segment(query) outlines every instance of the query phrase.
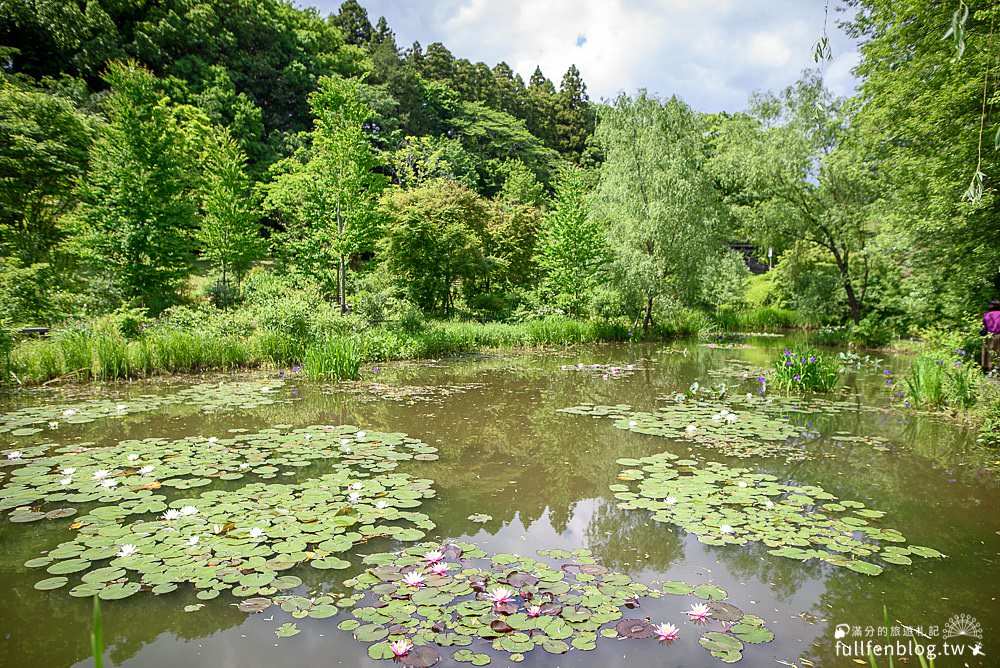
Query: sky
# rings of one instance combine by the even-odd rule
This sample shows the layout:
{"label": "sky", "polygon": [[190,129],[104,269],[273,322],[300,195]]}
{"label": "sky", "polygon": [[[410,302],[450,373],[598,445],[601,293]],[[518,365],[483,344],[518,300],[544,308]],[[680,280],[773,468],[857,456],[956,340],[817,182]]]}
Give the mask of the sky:
{"label": "sky", "polygon": [[[694,108],[705,112],[742,110],[753,91],[778,90],[794,82],[805,68],[818,67],[813,60],[813,47],[824,29],[824,0],[359,0],[374,25],[379,16],[385,16],[402,49],[416,40],[424,46],[441,41],[457,57],[494,64],[504,60],[527,81],[537,64],[557,86],[571,63],[579,68],[593,100],[609,99],[622,91],[631,94],[641,87],[662,96],[677,95]],[[844,15],[835,11],[838,0],[831,0],[828,28],[834,60],[823,64],[825,83],[836,95],[850,95],[857,82],[851,71],[859,59],[855,43],[835,25]],[[315,6],[324,14],[336,12],[342,0],[298,0],[301,4]]]}

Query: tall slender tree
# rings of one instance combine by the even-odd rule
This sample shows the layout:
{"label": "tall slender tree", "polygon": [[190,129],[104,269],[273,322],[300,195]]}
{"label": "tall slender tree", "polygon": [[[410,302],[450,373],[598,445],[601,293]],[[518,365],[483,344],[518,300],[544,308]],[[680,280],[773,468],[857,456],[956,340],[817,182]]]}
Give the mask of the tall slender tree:
{"label": "tall slender tree", "polygon": [[571,65],[562,80],[557,98],[555,120],[556,148],[568,160],[579,164],[586,146],[587,139],[593,134],[595,119],[582,77],[575,65]]}

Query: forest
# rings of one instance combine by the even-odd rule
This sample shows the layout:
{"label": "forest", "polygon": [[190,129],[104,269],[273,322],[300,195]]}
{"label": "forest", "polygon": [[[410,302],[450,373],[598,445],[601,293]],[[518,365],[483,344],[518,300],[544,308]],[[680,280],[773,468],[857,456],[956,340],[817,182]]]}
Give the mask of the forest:
{"label": "forest", "polygon": [[[179,365],[195,368],[303,362],[310,348],[345,348],[352,336],[384,332],[367,358],[420,354],[391,339],[470,322],[512,325],[499,336],[532,342],[523,327],[571,327],[578,337],[625,338],[783,327],[810,328],[823,342],[880,347],[935,329],[977,335],[982,308],[1000,293],[1000,228],[996,190],[1000,120],[996,117],[998,41],[992,31],[998,7],[973,1],[953,13],[927,1],[852,0],[834,16],[861,46],[857,96],[838,99],[824,88],[822,69],[830,54],[824,31],[799,80],[781,90],[756,92],[742,112],[698,113],[680,99],[638,90],[595,102],[575,65],[554,80],[537,68],[527,82],[505,63],[470,63],[440,43],[400,45],[385,18],[375,20],[354,0],[328,16],[278,0],[40,1],[4,4],[0,18],[0,181],[0,314],[7,381],[30,382],[77,372],[123,378]],[[58,355],[29,340],[22,346],[20,329],[44,326],[66,341]],[[165,351],[128,351],[137,338],[158,336],[189,350],[178,363]],[[98,339],[112,348],[108,364],[98,361]],[[228,352],[208,352],[224,338]]]}

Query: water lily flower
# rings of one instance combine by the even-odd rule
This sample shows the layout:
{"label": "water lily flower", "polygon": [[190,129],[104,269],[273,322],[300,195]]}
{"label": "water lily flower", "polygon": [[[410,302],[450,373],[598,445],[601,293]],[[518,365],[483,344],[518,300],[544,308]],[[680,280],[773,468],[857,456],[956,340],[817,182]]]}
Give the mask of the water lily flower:
{"label": "water lily flower", "polygon": [[407,639],[401,639],[390,643],[390,648],[395,657],[401,657],[407,655],[409,651],[413,648],[413,643]]}
{"label": "water lily flower", "polygon": [[59,481],[61,485],[66,486],[72,484],[73,480],[72,477],[64,477]]}
{"label": "water lily flower", "polygon": [[122,412],[126,410],[128,405],[120,403],[115,405],[117,406],[115,407],[117,412]]}
{"label": "water lily flower", "polygon": [[112,489],[118,485],[118,480],[111,478],[106,478],[101,481],[101,485],[106,488]]}
{"label": "water lily flower", "polygon": [[711,417],[713,421],[718,421],[722,419],[723,417],[721,413],[717,413]]}
{"label": "water lily flower", "polygon": [[340,441],[340,445],[344,446],[349,445],[351,441],[350,440],[346,438],[342,438]]}
{"label": "water lily flower", "polygon": [[746,488],[748,487],[748,483],[744,482],[745,481],[741,481],[737,483],[740,488]]}
{"label": "water lily flower", "polygon": [[180,516],[187,516],[194,515],[198,513],[198,509],[194,506],[190,505],[185,505],[180,510]]}
{"label": "water lily flower", "polygon": [[694,424],[689,424],[685,429],[686,433],[692,434],[696,432],[698,427]]}
{"label": "water lily flower", "polygon": [[218,438],[213,436],[214,437],[209,437],[208,440],[209,443],[216,443],[218,440]]}
{"label": "water lily flower", "polygon": [[171,508],[166,511],[162,516],[164,520],[169,521],[178,519],[181,515],[180,511]]}
{"label": "water lily flower", "polygon": [[63,469],[62,468],[61,473],[64,475],[69,476],[73,475],[76,471],[76,469],[72,467],[68,467]]}
{"label": "water lily flower", "polygon": [[770,500],[766,500],[765,503],[765,507],[771,509],[769,508],[773,508],[775,504]]}
{"label": "water lily flower", "polygon": [[217,534],[221,533],[223,528],[223,526],[219,524],[214,524],[213,527],[213,532]]}
{"label": "water lily flower", "polygon": [[21,459],[22,455],[22,451],[12,451],[7,453],[7,460],[17,460]]}
{"label": "water lily flower", "polygon": [[307,433],[307,434],[304,435],[304,440],[308,441],[311,440],[312,436],[312,435]]}
{"label": "water lily flower", "polygon": [[637,426],[637,422],[633,420],[628,422],[628,426],[631,428]]}
{"label": "water lily flower", "polygon": [[496,604],[500,604],[505,603],[511,600],[515,597],[515,591],[506,587],[498,586],[487,593],[487,599]]}
{"label": "water lily flower", "polygon": [[436,575],[441,576],[445,575],[450,568],[449,564],[443,561],[439,561],[430,565],[430,569],[432,573]]}
{"label": "water lily flower", "polygon": [[407,572],[403,577],[403,581],[407,586],[414,587],[419,587],[424,585],[425,579],[424,575],[415,571]]}
{"label": "water lily flower", "polygon": [[245,462],[240,464],[239,465],[238,469],[242,470],[246,470],[250,468],[250,464]]}
{"label": "water lily flower", "polygon": [[678,636],[678,628],[670,623],[664,623],[654,627],[654,631],[661,641],[669,641],[676,640]]}
{"label": "water lily flower", "polygon": [[197,545],[199,541],[199,537],[198,535],[194,535],[189,538],[187,545],[192,546]]}
{"label": "water lily flower", "polygon": [[116,556],[121,557],[127,557],[132,555],[137,552],[137,547],[132,544],[122,544]]}
{"label": "water lily flower", "polygon": [[366,432],[364,431],[360,431],[355,434],[355,435],[357,439],[361,439],[365,438],[366,434]]}
{"label": "water lily flower", "polygon": [[722,524],[719,529],[721,534],[731,534],[735,531],[733,529],[730,525],[726,524]]}
{"label": "water lily flower", "polygon": [[264,537],[265,533],[263,529],[256,527],[250,529],[249,535],[251,539],[256,539]]}
{"label": "water lily flower", "polygon": [[541,605],[532,605],[527,607],[526,611],[528,617],[538,617],[541,612]]}
{"label": "water lily flower", "polygon": [[673,505],[677,502],[677,498],[676,498],[672,496],[668,496],[664,501],[666,505]]}
{"label": "water lily flower", "polygon": [[738,416],[733,413],[727,413],[724,417],[726,422],[729,424],[732,424],[738,421]]}
{"label": "water lily flower", "polygon": [[147,475],[153,471],[155,467],[152,465],[147,465],[145,466],[144,466],[139,469],[139,473],[143,475]]}
{"label": "water lily flower", "polygon": [[363,487],[363,483],[359,482],[355,482],[355,483],[350,484],[349,489],[356,490],[361,490]]}
{"label": "water lily flower", "polygon": [[433,564],[442,561],[444,557],[443,553],[439,550],[429,550],[423,557],[429,564]]}
{"label": "water lily flower", "polygon": [[705,622],[711,615],[711,610],[707,604],[694,604],[690,610],[686,612],[686,613],[692,621],[698,621]]}
{"label": "water lily flower", "polygon": [[130,454],[126,457],[128,461],[132,462],[136,461],[140,459],[140,455],[136,454]]}
{"label": "water lily flower", "polygon": [[630,371],[634,370],[634,365],[630,364],[626,366],[626,368],[629,372]]}
{"label": "water lily flower", "polygon": [[748,401],[752,399],[752,394],[750,393],[746,393],[745,398]]}
{"label": "water lily flower", "polygon": [[602,380],[606,380],[605,381],[609,379],[609,376],[607,374],[603,374],[605,375],[602,375]]}
{"label": "water lily flower", "polygon": [[66,409],[63,413],[64,418],[65,417],[69,417],[76,414],[78,412],[74,409]]}
{"label": "water lily flower", "polygon": [[270,388],[266,386],[264,388],[263,386],[260,390],[261,393],[268,393],[270,392]]}
{"label": "water lily flower", "polygon": [[353,505],[357,504],[360,500],[361,496],[357,492],[353,492],[349,494],[348,499],[349,503]]}
{"label": "water lily flower", "polygon": [[93,480],[98,480],[108,477],[106,476],[110,473],[106,470],[102,469],[101,470],[95,471],[92,476]]}
{"label": "water lily flower", "polygon": [[388,505],[386,501],[384,500],[380,500],[376,502],[375,507],[380,510],[385,509]]}
{"label": "water lily flower", "polygon": [[576,365],[578,369],[582,369],[584,368],[584,364],[583,363],[579,363]]}

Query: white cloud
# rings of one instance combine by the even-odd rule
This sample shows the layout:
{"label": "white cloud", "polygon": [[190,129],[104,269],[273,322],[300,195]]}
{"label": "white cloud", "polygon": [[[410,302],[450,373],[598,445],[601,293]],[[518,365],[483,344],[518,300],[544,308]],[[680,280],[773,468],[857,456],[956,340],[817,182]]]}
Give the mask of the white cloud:
{"label": "white cloud", "polygon": [[860,53],[856,50],[843,53],[834,58],[833,62],[828,64],[824,73],[824,81],[826,85],[836,96],[852,96],[858,83],[851,70],[860,63]]}
{"label": "white cloud", "polygon": [[[402,47],[417,39],[424,45],[440,40],[458,57],[494,64],[504,60],[527,80],[537,65],[557,85],[571,63],[579,67],[592,99],[611,98],[618,92],[646,88],[663,96],[678,95],[698,109],[708,111],[742,109],[752,91],[783,88],[797,79],[804,68],[816,67],[811,52],[823,29],[823,3],[818,0],[765,0],[519,0],[360,0],[373,21],[385,14]],[[831,12],[828,28],[836,60],[826,66],[827,82],[839,94],[851,92],[855,82],[850,70],[857,61],[856,45],[835,26],[835,15]],[[313,0],[324,11],[336,11],[340,0]]]}

